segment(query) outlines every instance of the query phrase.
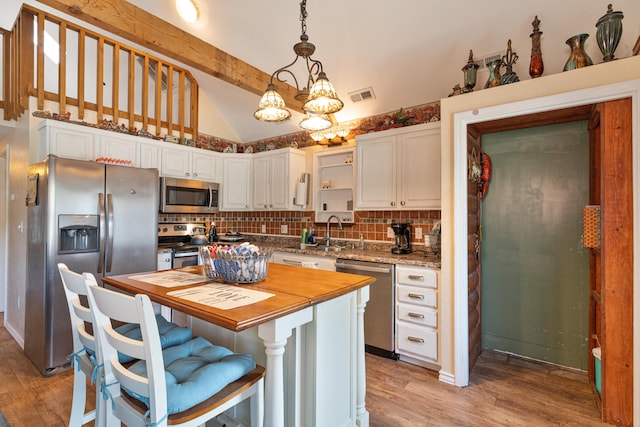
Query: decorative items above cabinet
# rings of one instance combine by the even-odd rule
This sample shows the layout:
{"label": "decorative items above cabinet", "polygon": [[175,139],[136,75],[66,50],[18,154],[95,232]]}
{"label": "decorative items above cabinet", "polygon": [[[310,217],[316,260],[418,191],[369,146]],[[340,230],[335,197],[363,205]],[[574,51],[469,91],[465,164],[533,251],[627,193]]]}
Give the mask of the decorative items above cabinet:
{"label": "decorative items above cabinet", "polygon": [[343,223],[354,223],[354,209],[353,200],[355,188],[355,147],[351,146],[346,148],[332,149],[327,149],[313,153],[313,177],[314,201],[316,222],[326,222],[331,215],[335,215],[340,218]]}
{"label": "decorative items above cabinet", "polygon": [[357,156],[357,176],[356,209],[369,210],[390,210],[403,209],[407,210],[440,209],[441,203],[440,122],[434,122],[360,135],[356,136]]}

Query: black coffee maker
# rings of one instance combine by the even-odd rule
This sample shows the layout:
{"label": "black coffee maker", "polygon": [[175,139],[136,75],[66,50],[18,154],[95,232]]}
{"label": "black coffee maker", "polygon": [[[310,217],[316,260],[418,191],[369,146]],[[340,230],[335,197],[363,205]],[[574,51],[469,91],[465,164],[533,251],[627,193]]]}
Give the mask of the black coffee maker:
{"label": "black coffee maker", "polygon": [[410,229],[410,223],[393,223],[391,226],[395,234],[395,239],[391,251],[394,254],[407,254],[411,252],[410,239],[411,234]]}

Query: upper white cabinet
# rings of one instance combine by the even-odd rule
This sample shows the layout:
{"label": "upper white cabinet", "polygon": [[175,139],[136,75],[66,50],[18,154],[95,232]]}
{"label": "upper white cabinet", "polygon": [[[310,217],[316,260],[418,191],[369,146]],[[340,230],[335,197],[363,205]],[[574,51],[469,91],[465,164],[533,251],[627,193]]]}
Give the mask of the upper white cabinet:
{"label": "upper white cabinet", "polygon": [[324,222],[332,215],[338,216],[342,222],[350,223],[354,222],[353,200],[355,188],[355,164],[354,160],[355,146],[345,148],[327,149],[313,153],[313,181],[316,222]]}
{"label": "upper white cabinet", "polygon": [[118,134],[111,132],[114,135],[101,135],[98,137],[99,145],[99,157],[122,160],[129,162],[128,165],[133,166],[139,166],[139,159],[140,153],[139,151],[140,143],[132,141],[130,137],[119,136]]}
{"label": "upper white cabinet", "polygon": [[423,124],[356,136],[357,150],[357,177],[356,208],[376,210],[413,209],[441,209],[440,122]]}
{"label": "upper white cabinet", "polygon": [[161,158],[162,160],[160,172],[162,176],[169,176],[178,178],[195,179],[205,181],[215,181],[219,177],[217,169],[219,155],[213,152],[207,153],[195,148],[177,146],[175,147],[162,147]]}
{"label": "upper white cabinet", "polygon": [[252,166],[252,156],[244,154],[225,154],[223,158],[223,175],[221,188],[220,190],[222,194],[221,210],[249,210],[251,207]]}
{"label": "upper white cabinet", "polygon": [[78,126],[62,122],[57,122],[50,120],[45,120],[38,126],[38,140],[37,151],[31,159],[33,163],[42,160],[49,154],[53,154],[60,157],[91,161],[99,157],[98,152],[98,135],[94,132],[90,132]]}
{"label": "upper white cabinet", "polygon": [[284,148],[277,150],[259,153],[252,155],[252,170],[253,176],[252,195],[253,193],[252,204],[254,210],[288,210],[303,209],[304,206],[294,205],[294,196],[296,192],[296,185],[305,169],[305,155],[303,151],[291,148]]}

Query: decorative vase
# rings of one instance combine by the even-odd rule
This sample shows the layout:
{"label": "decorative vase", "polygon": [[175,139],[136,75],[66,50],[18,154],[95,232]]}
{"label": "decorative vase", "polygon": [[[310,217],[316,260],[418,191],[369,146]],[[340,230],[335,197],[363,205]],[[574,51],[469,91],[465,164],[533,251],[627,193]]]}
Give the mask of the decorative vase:
{"label": "decorative vase", "polygon": [[502,65],[501,59],[497,59],[487,64],[489,72],[489,76],[484,88],[489,88],[499,86],[501,77],[500,73],[500,69]]}
{"label": "decorative vase", "polygon": [[529,73],[532,78],[540,77],[544,71],[544,65],[542,57],[540,41],[540,37],[542,33],[539,29],[540,21],[536,15],[534,20],[532,23],[533,31],[530,35],[532,41],[531,58],[529,68]]}
{"label": "decorative vase", "polygon": [[477,76],[477,72],[479,65],[474,61],[473,56],[473,52],[474,51],[470,50],[467,64],[462,68],[464,79],[464,86],[463,93],[472,92],[476,84]]}
{"label": "decorative vase", "polygon": [[518,57],[517,53],[513,52],[511,43],[511,39],[509,39],[507,44],[507,48],[506,53],[502,58],[502,63],[505,65],[506,73],[501,76],[500,81],[500,85],[504,85],[517,82],[519,81],[519,78],[515,72],[513,72],[513,65],[515,65],[517,61]]}
{"label": "decorative vase", "polygon": [[607,13],[598,20],[596,26],[596,40],[600,50],[604,56],[603,59],[605,63],[614,59],[614,52],[618,45],[622,34],[622,25],[623,13],[619,11],[614,12],[611,4],[609,3]]}
{"label": "decorative vase", "polygon": [[587,54],[584,49],[584,44],[589,35],[585,33],[573,36],[566,41],[566,43],[571,49],[570,55],[564,67],[563,71],[566,71],[593,65],[591,58]]}

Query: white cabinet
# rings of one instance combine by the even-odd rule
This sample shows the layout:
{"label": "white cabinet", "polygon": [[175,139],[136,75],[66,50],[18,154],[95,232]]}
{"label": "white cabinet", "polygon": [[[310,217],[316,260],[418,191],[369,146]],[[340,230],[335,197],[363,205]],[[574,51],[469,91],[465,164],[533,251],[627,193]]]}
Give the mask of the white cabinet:
{"label": "white cabinet", "polygon": [[336,271],[336,259],[332,257],[325,257],[302,254],[283,252],[276,252],[272,253],[271,262],[279,264],[298,266],[307,268],[331,271]]}
{"label": "white cabinet", "polygon": [[126,165],[137,167],[139,166],[139,150],[140,144],[136,141],[132,141],[130,137],[121,136],[112,131],[113,135],[109,135],[105,134],[98,137],[99,151],[99,157],[110,159],[115,159],[119,161],[130,162]]}
{"label": "white cabinet", "polygon": [[225,154],[223,160],[223,173],[221,189],[220,190],[222,194],[221,210],[249,210],[251,206],[252,165],[252,159],[250,155],[242,154]]}
{"label": "white cabinet", "polygon": [[199,149],[188,147],[183,147],[177,146],[175,147],[163,147],[161,154],[162,162],[160,172],[161,176],[167,176],[179,178],[195,179],[205,181],[215,182],[217,177],[216,173],[217,157],[216,153],[201,153]]}
{"label": "white cabinet", "polygon": [[306,206],[293,205],[296,185],[305,169],[305,155],[303,151],[291,148],[284,148],[277,150],[253,154],[252,159],[252,169],[253,179],[252,192],[253,196],[252,205],[254,210],[289,210],[302,209]]}
{"label": "white cabinet", "polygon": [[139,166],[142,168],[154,168],[160,170],[161,168],[161,149],[160,144],[151,142],[152,143],[140,142],[140,157]]}
{"label": "white cabinet", "polygon": [[424,267],[396,265],[396,352],[400,355],[400,359],[425,366],[432,367],[440,363],[439,350],[439,322],[438,271]]}
{"label": "white cabinet", "polygon": [[317,222],[325,222],[332,215],[338,216],[343,223],[354,223],[353,201],[355,186],[355,147],[346,147],[348,148],[330,149],[314,152],[313,157],[313,181],[315,213]]}
{"label": "white cabinet", "polygon": [[356,203],[358,209],[376,210],[413,209],[440,209],[441,190],[440,157],[440,123],[427,123],[425,124],[360,135],[356,136],[357,148],[357,179],[358,185]]}
{"label": "white cabinet", "polygon": [[45,120],[39,125],[38,132],[38,152],[31,160],[35,162],[42,160],[49,154],[53,154],[60,157],[82,160],[92,161],[99,157],[97,147],[97,141],[98,135],[77,125],[49,120]]}

